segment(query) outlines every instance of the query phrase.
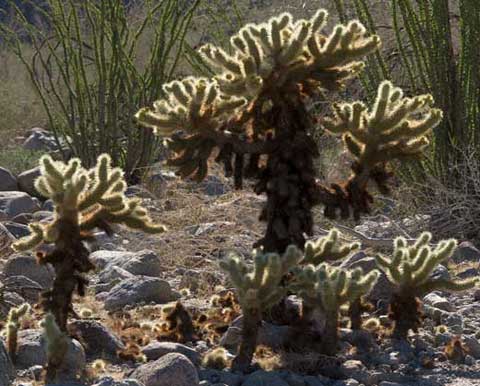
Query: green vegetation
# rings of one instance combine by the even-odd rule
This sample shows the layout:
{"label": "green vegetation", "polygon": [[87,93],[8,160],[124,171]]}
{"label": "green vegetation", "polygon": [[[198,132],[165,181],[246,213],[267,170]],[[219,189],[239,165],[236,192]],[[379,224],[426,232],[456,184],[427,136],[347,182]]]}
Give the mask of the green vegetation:
{"label": "green vegetation", "polygon": [[15,360],[17,349],[18,332],[21,326],[21,320],[26,314],[30,312],[30,306],[27,302],[18,307],[11,308],[8,315],[6,327],[6,339],[7,349],[9,354],[13,361]]}
{"label": "green vegetation", "polygon": [[395,240],[392,258],[386,258],[381,255],[377,255],[377,264],[386,273],[388,278],[395,287],[395,290],[390,303],[391,317],[395,322],[395,328],[393,332],[393,336],[400,339],[406,339],[410,329],[416,332],[421,323],[421,298],[430,292],[439,290],[448,291],[463,291],[474,287],[478,281],[477,277],[456,281],[451,279],[437,278],[432,278],[431,274],[437,266],[451,257],[457,246],[456,239],[442,240],[433,250],[429,245],[433,236],[429,233],[424,231],[413,245],[409,246],[404,238],[400,237]]}

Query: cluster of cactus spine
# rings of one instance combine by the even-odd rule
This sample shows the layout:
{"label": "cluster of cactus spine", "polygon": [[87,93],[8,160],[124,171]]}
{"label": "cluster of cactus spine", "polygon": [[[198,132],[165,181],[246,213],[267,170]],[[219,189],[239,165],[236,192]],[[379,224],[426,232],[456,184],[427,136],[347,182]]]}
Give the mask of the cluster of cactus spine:
{"label": "cluster of cactus spine", "polygon": [[339,239],[340,237],[340,233],[337,228],[332,228],[326,236],[318,238],[319,239],[309,241],[305,243],[304,257],[302,261],[303,264],[313,264],[315,267],[321,263],[342,260],[349,256],[352,253],[359,250],[360,244],[356,242],[347,244],[348,243],[341,243]]}
{"label": "cluster of cactus spine", "polygon": [[347,182],[325,187],[318,182],[313,160],[320,154],[311,134],[319,120],[307,108],[307,98],[324,98],[324,91],[336,91],[363,68],[362,58],[380,47],[380,39],[376,35],[368,36],[365,28],[358,21],[336,26],[330,34],[323,33],[328,13],[320,9],[309,19],[294,20],[290,14],[284,13],[261,24],[247,24],[231,38],[232,52],[209,44],[200,48],[200,52],[215,74],[211,79],[190,77],[168,83],[164,86],[165,98],[154,103],[152,108],[143,108],[135,115],[138,121],[164,137],[175,155],[169,162],[182,176],[202,180],[208,173],[208,159],[218,149],[216,161],[224,164],[226,176],[233,176],[237,187],[241,187],[243,177],[256,179],[254,192],[267,195],[267,202],[260,216],[267,224],[265,236],[254,245],[268,252],[283,253],[291,243],[303,249],[305,242],[304,234],[313,235],[313,207],[320,204],[325,206],[324,215],[333,219],[339,210],[344,218],[352,214],[357,218],[368,211],[372,197],[367,191],[367,183],[374,180],[382,192],[387,192],[386,180],[392,175],[386,169],[386,162],[418,155],[426,144],[425,134],[439,122],[442,112],[431,108],[432,100],[430,96],[403,98],[402,92],[387,82],[381,85],[375,106],[368,112],[366,106],[358,102],[334,106],[335,116],[321,122],[327,131],[344,136],[346,145],[355,158],[352,168],[353,174]]}
{"label": "cluster of cactus spine", "polygon": [[9,312],[5,329],[7,349],[9,354],[13,361],[15,361],[17,351],[18,337],[18,332],[21,326],[21,321],[24,316],[28,314],[31,309],[29,303],[25,303],[18,307],[11,308]]}
{"label": "cluster of cactus spine", "polygon": [[[54,207],[54,215],[51,221],[30,224],[31,234],[17,241],[12,247],[17,251],[30,250],[42,244],[53,244],[53,248],[46,253],[37,252],[40,265],[50,263],[56,272],[52,288],[42,293],[41,302],[45,310],[53,315],[60,331],[66,333],[68,317],[73,312],[72,297],[75,291],[82,297],[85,293],[85,288],[88,281],[84,275],[95,267],[89,260],[89,251],[85,243],[94,239],[92,232],[96,229],[104,230],[108,235],[112,234],[111,225],[117,223],[149,233],[159,233],[165,230],[164,226],[154,224],[149,217],[146,209],[142,207],[139,200],[127,198],[125,192],[127,187],[121,168],[112,168],[110,158],[106,153],[98,157],[96,166],[88,170],[83,168],[79,159],[75,158],[66,163],[53,160],[48,154],[40,159],[41,176],[36,179],[35,186],[39,193],[53,201]],[[49,368],[53,369],[57,366],[49,364]]]}
{"label": "cluster of cactus spine", "polygon": [[432,238],[432,233],[424,232],[418,238],[414,244],[409,246],[406,240],[402,237],[395,239],[393,255],[390,259],[380,254],[376,258],[377,264],[385,273],[390,282],[394,285],[395,289],[390,304],[390,316],[395,322],[393,337],[406,340],[409,330],[417,331],[421,323],[421,317],[420,298],[430,292],[438,290],[451,291],[463,291],[474,287],[478,282],[478,277],[461,280],[455,280],[447,278],[436,278],[431,275],[437,266],[451,257],[457,246],[457,242],[453,239],[440,241],[436,247],[432,248],[429,244]]}
{"label": "cluster of cactus spine", "polygon": [[378,278],[380,273],[377,269],[365,274],[361,268],[349,270],[331,266],[327,263],[323,263],[318,266],[308,265],[295,272],[295,280],[290,286],[293,292],[299,295],[306,304],[312,309],[318,308],[325,314],[325,325],[321,340],[321,351],[328,355],[334,355],[337,350],[339,316],[341,307],[348,304],[352,304],[371,291]]}
{"label": "cluster of cactus spine", "polygon": [[256,347],[258,331],[262,318],[262,313],[277,304],[286,294],[286,288],[280,285],[285,274],[301,260],[302,252],[292,244],[282,256],[275,253],[264,253],[256,251],[253,267],[249,267],[237,255],[230,255],[227,259],[220,262],[220,266],[228,273],[231,281],[237,290],[237,294],[243,313],[242,338],[238,353],[232,363],[233,369],[246,369],[250,364]]}

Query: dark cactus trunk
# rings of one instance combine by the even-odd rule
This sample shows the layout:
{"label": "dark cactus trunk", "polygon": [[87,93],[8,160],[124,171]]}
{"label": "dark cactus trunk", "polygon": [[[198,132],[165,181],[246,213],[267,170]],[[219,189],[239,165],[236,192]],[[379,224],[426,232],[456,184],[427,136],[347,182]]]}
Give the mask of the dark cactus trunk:
{"label": "dark cactus trunk", "polygon": [[232,369],[235,371],[239,371],[246,372],[249,368],[255,352],[257,341],[258,333],[261,323],[262,318],[260,310],[255,308],[245,308],[243,310],[243,320],[242,337],[238,353],[232,364]]}
{"label": "dark cactus trunk", "polygon": [[324,333],[322,337],[322,352],[326,355],[333,356],[337,353],[338,335],[338,312],[326,312],[326,321]]}
{"label": "dark cactus trunk", "polygon": [[394,294],[391,301],[389,317],[394,321],[394,329],[392,335],[393,338],[403,340],[407,339],[409,330],[416,332],[422,321],[421,303],[419,299],[409,294],[404,295],[398,294]]}

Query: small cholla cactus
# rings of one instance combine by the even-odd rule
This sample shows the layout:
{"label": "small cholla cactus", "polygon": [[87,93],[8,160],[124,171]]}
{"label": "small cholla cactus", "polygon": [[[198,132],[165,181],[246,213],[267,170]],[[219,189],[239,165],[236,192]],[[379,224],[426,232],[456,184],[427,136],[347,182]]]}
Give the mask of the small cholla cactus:
{"label": "small cholla cactus", "polygon": [[[313,206],[323,204],[325,217],[334,218],[339,211],[343,218],[352,215],[356,218],[368,211],[372,197],[367,191],[368,182],[373,181],[385,194],[388,190],[386,182],[391,175],[386,168],[387,162],[417,156],[427,143],[425,134],[439,123],[442,111],[432,108],[432,98],[428,96],[404,98],[401,91],[387,82],[381,84],[375,105],[369,111],[363,103],[333,105],[335,116],[320,121],[311,107],[312,98],[326,100],[325,91],[336,91],[344,87],[346,81],[356,76],[364,67],[363,58],[380,47],[380,37],[368,35],[363,25],[358,21],[336,26],[331,33],[323,33],[327,17],[326,10],[320,10],[309,19],[294,20],[290,14],[284,13],[259,24],[247,24],[231,38],[232,53],[212,45],[201,47],[200,53],[215,74],[212,78],[187,77],[164,85],[165,98],[154,103],[153,108],[143,108],[135,115],[138,121],[163,136],[175,155],[168,163],[177,168],[181,176],[201,180],[208,174],[208,160],[216,150],[216,161],[224,164],[226,176],[234,176],[235,186],[240,189],[244,177],[255,179],[255,193],[268,195],[259,220],[267,222],[266,233],[255,245],[265,252],[283,253],[291,243],[303,250],[306,235],[313,235]],[[318,147],[312,136],[319,122],[329,133],[342,134],[346,145],[353,157],[352,176],[345,182],[326,187],[317,182],[314,161],[319,155]]]}
{"label": "small cholla cactus", "polygon": [[432,291],[438,290],[451,291],[463,291],[474,287],[478,282],[478,278],[470,278],[462,280],[455,280],[443,278],[434,278],[430,276],[438,265],[450,258],[456,249],[457,243],[455,239],[443,240],[433,250],[429,245],[432,238],[431,233],[423,232],[413,245],[409,246],[404,238],[400,237],[395,239],[393,255],[390,259],[379,254],[376,258],[378,266],[385,272],[389,280],[395,287],[390,303],[390,316],[395,322],[393,337],[400,339],[406,339],[410,329],[416,332],[421,323],[422,314],[420,298]]}
{"label": "small cholla cactus", "polygon": [[229,274],[231,282],[236,288],[238,297],[243,313],[242,339],[240,345],[238,354],[233,361],[232,367],[237,370],[245,370],[250,364],[256,347],[258,331],[262,318],[262,313],[278,303],[286,294],[286,288],[280,285],[284,275],[302,259],[302,252],[292,244],[282,256],[275,253],[262,253],[258,251],[254,259],[254,266],[250,269],[238,256],[232,255],[219,265]]}
{"label": "small cholla cactus", "polygon": [[319,308],[325,314],[325,327],[321,339],[321,351],[328,355],[332,355],[336,353],[337,349],[339,315],[341,306],[347,304],[351,304],[370,291],[380,275],[379,271],[375,270],[365,274],[361,268],[357,268],[351,271],[331,266],[327,263],[323,263],[316,267],[310,265],[296,270],[294,281],[290,284],[290,288],[294,293],[298,294],[309,307],[311,309]]}
{"label": "small cholla cactus", "polygon": [[70,340],[69,339],[65,332],[61,331],[55,320],[55,315],[48,313],[43,321],[44,336],[46,343],[47,364],[46,375],[46,383],[56,383],[57,372],[61,367],[68,350]]}
{"label": "small cholla cactus", "polygon": [[125,196],[126,185],[121,168],[111,168],[111,158],[105,154],[99,157],[96,166],[89,170],[82,169],[80,159],[73,159],[66,163],[55,161],[48,155],[40,158],[41,175],[35,182],[35,186],[39,193],[53,201],[55,209],[53,220],[45,223],[34,223],[30,225],[31,234],[12,244],[15,251],[23,251],[32,249],[43,243],[53,244],[54,248],[49,253],[38,253],[39,264],[51,263],[55,270],[55,277],[52,289],[42,294],[42,303],[46,311],[52,313],[60,330],[66,333],[68,316],[72,311],[72,296],[75,291],[84,296],[87,280],[83,275],[95,267],[89,260],[89,252],[84,242],[93,238],[91,232],[97,227],[111,233],[110,224],[119,223],[150,233],[164,232],[163,226],[153,224],[146,211],[137,199],[130,199]]}
{"label": "small cholla cactus", "polygon": [[9,312],[6,327],[6,339],[7,349],[12,360],[15,361],[17,351],[18,337],[18,331],[21,326],[21,320],[26,314],[30,312],[30,306],[27,302],[16,308],[11,308]]}

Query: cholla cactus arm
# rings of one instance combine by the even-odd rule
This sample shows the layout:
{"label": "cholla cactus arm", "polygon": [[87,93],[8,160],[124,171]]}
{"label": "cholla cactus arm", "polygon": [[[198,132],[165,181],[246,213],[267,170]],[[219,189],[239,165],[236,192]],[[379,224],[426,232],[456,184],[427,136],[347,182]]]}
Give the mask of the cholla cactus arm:
{"label": "cholla cactus arm", "polygon": [[18,331],[21,326],[21,320],[30,310],[30,305],[27,303],[25,303],[20,306],[16,308],[11,308],[8,315],[6,327],[6,339],[7,349],[12,360],[15,361],[17,351]]}
{"label": "cholla cactus arm", "polygon": [[422,95],[411,98],[404,97],[401,89],[393,86],[390,81],[384,81],[379,87],[375,105],[370,109],[361,102],[346,103],[334,105],[334,117],[323,119],[323,125],[326,130],[336,134],[342,134],[346,146],[354,160],[352,168],[354,172],[344,189],[337,185],[332,188],[337,197],[337,203],[326,202],[326,216],[335,217],[335,209],[341,208],[343,217],[349,216],[345,206],[351,206],[356,217],[369,211],[369,204],[372,200],[366,189],[367,183],[372,180],[376,183],[381,192],[388,193],[386,182],[391,175],[385,171],[385,165],[389,162],[395,160],[401,160],[418,157],[429,143],[427,136],[430,131],[439,124],[442,118],[442,111],[433,107],[433,98],[429,95]]}
{"label": "cholla cactus arm", "polygon": [[304,259],[304,264],[310,264],[317,265],[322,262],[331,261],[335,261],[343,259],[350,255],[352,252],[357,251],[360,247],[360,243],[351,243],[349,244],[341,243],[339,239],[340,232],[335,228],[330,230],[327,236],[318,239],[314,241],[309,241],[305,244]]}
{"label": "cholla cactus arm", "polygon": [[235,287],[243,313],[242,340],[239,349],[238,354],[232,364],[233,368],[239,370],[248,368],[251,362],[256,345],[259,325],[264,311],[278,303],[286,295],[286,288],[280,285],[282,278],[286,272],[302,259],[302,254],[296,247],[290,246],[283,256],[273,253],[265,254],[257,250],[254,260],[254,266],[250,269],[237,255],[230,255],[228,259],[220,262],[220,267],[228,273],[231,281]]}
{"label": "cholla cactus arm", "polygon": [[166,230],[163,226],[154,224],[149,217],[147,211],[137,199],[130,199],[125,196],[127,186],[121,169],[112,167],[110,157],[106,154],[99,156],[96,166],[89,170],[83,168],[79,159],[73,159],[66,163],[55,161],[47,155],[40,158],[41,174],[35,182],[36,189],[44,196],[52,199],[55,208],[53,219],[45,223],[34,223],[30,225],[31,234],[12,245],[15,250],[26,250],[31,249],[42,243],[54,244],[54,249],[48,253],[39,255],[39,262],[53,264],[56,274],[52,290],[42,293],[42,303],[45,309],[53,314],[60,329],[66,331],[67,318],[72,308],[72,295],[75,290],[82,296],[87,280],[83,275],[95,267],[88,259],[89,251],[83,242],[92,238],[91,231],[96,228],[111,232],[111,224],[118,223],[150,233],[158,233]]}
{"label": "cholla cactus arm", "polygon": [[395,239],[393,255],[390,259],[381,255],[377,256],[377,264],[385,273],[395,287],[395,292],[390,304],[391,310],[391,316],[395,321],[394,336],[405,339],[410,329],[415,331],[421,322],[420,298],[429,292],[437,290],[454,291],[462,291],[474,287],[478,282],[478,278],[471,278],[458,281],[451,279],[435,279],[430,276],[437,266],[451,257],[457,246],[456,240],[441,240],[434,250],[429,246],[432,236],[429,232],[423,232],[412,246],[408,246],[404,238]]}

